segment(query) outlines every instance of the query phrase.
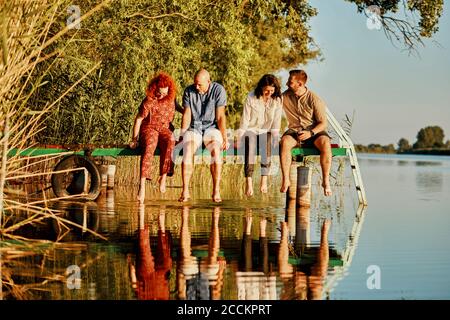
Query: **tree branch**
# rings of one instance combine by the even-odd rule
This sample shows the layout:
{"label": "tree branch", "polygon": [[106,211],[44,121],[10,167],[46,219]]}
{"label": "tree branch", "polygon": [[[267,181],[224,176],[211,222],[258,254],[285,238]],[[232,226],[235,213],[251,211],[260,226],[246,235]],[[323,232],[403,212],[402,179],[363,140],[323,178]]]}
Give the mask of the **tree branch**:
{"label": "tree branch", "polygon": [[137,17],[137,16],[145,18],[150,20],[162,18],[172,16],[179,16],[188,20],[192,20],[192,18],[190,18],[187,16],[181,13],[177,12],[173,13],[171,13],[158,15],[154,16],[148,16],[142,13],[135,13],[125,17],[128,18]]}

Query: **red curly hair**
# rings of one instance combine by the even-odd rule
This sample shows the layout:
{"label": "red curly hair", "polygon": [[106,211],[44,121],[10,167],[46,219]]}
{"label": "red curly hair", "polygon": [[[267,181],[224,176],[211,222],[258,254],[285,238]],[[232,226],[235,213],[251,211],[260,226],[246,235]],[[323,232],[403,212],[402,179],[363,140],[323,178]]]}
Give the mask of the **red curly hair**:
{"label": "red curly hair", "polygon": [[150,99],[157,99],[157,94],[159,89],[167,87],[169,88],[167,96],[162,99],[171,101],[175,100],[176,92],[176,86],[174,81],[168,74],[163,72],[159,72],[158,75],[151,79],[148,84],[146,90],[146,96]]}

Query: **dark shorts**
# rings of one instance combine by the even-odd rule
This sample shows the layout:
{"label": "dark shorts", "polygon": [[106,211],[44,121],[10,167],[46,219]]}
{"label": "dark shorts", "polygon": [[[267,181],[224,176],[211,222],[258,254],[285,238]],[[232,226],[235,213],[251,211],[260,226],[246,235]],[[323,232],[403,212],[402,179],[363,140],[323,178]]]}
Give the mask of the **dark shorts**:
{"label": "dark shorts", "polygon": [[[326,131],[322,131],[317,133],[312,137],[303,141],[302,140],[301,146],[304,148],[313,148],[315,147],[314,142],[318,137],[323,136],[327,136],[331,141],[331,137],[329,135]],[[298,141],[298,135],[299,135],[297,131],[292,129],[288,129],[283,135],[283,137],[288,135],[289,136],[293,137],[294,139]]]}

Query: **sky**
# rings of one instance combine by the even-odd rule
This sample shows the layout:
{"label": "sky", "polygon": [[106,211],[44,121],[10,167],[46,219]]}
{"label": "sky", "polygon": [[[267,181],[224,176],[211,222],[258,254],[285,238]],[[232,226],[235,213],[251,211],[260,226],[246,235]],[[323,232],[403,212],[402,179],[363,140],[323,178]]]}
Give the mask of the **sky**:
{"label": "sky", "polygon": [[[425,126],[438,125],[443,129],[445,134],[444,142],[450,139],[450,11],[448,3],[444,4],[444,12],[440,20],[439,31],[432,37],[439,45],[429,40],[425,41],[426,47],[419,47],[419,56],[412,56],[391,44],[382,30],[371,30],[367,27],[365,14],[357,14],[355,5],[341,0],[335,1],[311,0],[309,4],[318,9],[318,15],[310,20],[311,35],[322,51],[324,61],[313,61],[299,67],[307,71],[309,78],[307,86],[321,97],[338,120],[344,119],[345,115],[355,114],[351,137],[355,144],[379,143],[384,145],[392,143],[396,146],[400,138],[406,138],[411,144],[415,142],[418,131]],[[286,73],[282,73],[282,82],[286,82]]]}

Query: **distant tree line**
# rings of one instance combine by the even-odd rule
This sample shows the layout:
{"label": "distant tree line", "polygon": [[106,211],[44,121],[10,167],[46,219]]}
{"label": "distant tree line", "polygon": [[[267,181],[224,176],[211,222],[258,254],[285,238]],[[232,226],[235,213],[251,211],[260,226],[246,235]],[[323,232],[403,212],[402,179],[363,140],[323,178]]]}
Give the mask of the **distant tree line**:
{"label": "distant tree line", "polygon": [[412,146],[406,138],[399,139],[396,150],[393,144],[386,145],[374,144],[370,144],[366,146],[358,144],[354,146],[357,152],[368,153],[408,153],[441,154],[450,154],[450,140],[448,140],[444,143],[445,134],[442,128],[438,126],[427,126],[427,127],[420,129],[416,137],[417,140]]}

